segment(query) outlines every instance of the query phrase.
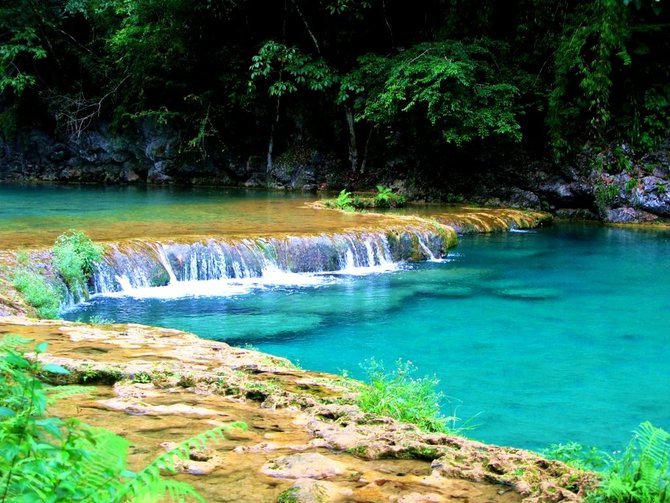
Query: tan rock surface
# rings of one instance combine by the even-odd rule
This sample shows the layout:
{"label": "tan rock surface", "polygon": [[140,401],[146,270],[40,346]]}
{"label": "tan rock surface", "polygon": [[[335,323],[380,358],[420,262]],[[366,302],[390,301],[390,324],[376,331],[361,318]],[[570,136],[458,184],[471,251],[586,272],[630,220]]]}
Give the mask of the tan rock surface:
{"label": "tan rock surface", "polygon": [[[496,447],[453,436],[422,433],[413,426],[364,413],[354,406],[354,387],[341,377],[299,370],[283,359],[206,340],[179,331],[133,325],[87,325],[58,321],[35,321],[17,317],[0,318],[0,333],[12,333],[50,344],[44,360],[64,365],[73,371],[69,381],[101,384],[88,396],[69,399],[53,408],[55,414],[77,417],[94,425],[108,428],[133,442],[130,460],[134,467],[140,467],[172,445],[220,424],[244,420],[249,429],[231,431],[226,440],[191,454],[191,459],[182,463],[179,478],[191,483],[211,502],[275,501],[287,489],[303,498],[294,501],[316,501],[314,494],[326,493],[327,501],[473,501],[561,501],[582,499],[586,487],[594,481],[592,476],[522,450]],[[286,471],[267,469],[280,460],[287,465]],[[317,459],[321,461],[322,470],[315,468]]]}

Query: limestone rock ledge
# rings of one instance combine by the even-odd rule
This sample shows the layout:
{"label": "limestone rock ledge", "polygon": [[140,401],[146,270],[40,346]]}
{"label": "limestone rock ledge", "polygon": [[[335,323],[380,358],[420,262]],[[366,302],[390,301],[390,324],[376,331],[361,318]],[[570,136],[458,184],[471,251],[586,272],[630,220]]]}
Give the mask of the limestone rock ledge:
{"label": "limestone rock ledge", "polygon": [[19,317],[0,317],[0,334],[14,334],[49,344],[48,352],[39,358],[68,367],[72,372],[67,381],[98,385],[89,394],[54,406],[53,414],[76,417],[93,425],[105,427],[132,441],[131,464],[139,467],[174,444],[219,424],[244,420],[249,431],[233,431],[224,442],[191,452],[191,459],[182,463],[179,478],[193,484],[208,501],[294,501],[298,502],[391,501],[400,502],[495,501],[510,502],[579,501],[597,482],[596,476],[523,450],[487,445],[456,436],[423,433],[414,426],[363,412],[355,406],[355,395],[360,383],[333,375],[300,370],[284,359],[203,339],[181,331],[135,325],[90,325],[60,321],[37,321]]}

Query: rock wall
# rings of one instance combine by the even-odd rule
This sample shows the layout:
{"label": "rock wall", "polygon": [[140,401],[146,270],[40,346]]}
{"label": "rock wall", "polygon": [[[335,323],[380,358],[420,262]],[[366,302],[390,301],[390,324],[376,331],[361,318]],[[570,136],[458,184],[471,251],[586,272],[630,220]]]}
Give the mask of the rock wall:
{"label": "rock wall", "polygon": [[207,156],[186,148],[178,132],[146,123],[132,135],[116,135],[105,126],[64,137],[55,136],[39,130],[24,131],[14,140],[0,138],[0,181],[42,181],[66,183],[77,183],[215,185],[274,188],[281,189],[313,191],[324,185],[337,171],[337,162],[332,158],[306,146],[293,146],[277,158],[268,172],[266,157],[257,153],[235,154],[228,152],[207,152]]}
{"label": "rock wall", "polygon": [[488,206],[540,209],[564,218],[601,220],[608,223],[667,223],[670,219],[670,140],[657,151],[639,156],[627,144],[613,144],[601,151],[585,150],[572,162],[558,166],[552,163],[530,159],[523,165],[491,170],[481,184],[474,189],[472,199]]}
{"label": "rock wall", "polygon": [[460,173],[438,173],[444,180],[421,179],[419,183],[409,183],[400,176],[398,180],[378,180],[372,172],[360,180],[350,179],[351,175],[338,159],[304,145],[293,145],[275,158],[272,167],[268,170],[265,156],[257,152],[237,155],[229,152],[208,152],[207,156],[186,152],[179,133],[146,123],[131,136],[115,135],[105,126],[73,136],[59,138],[37,130],[23,132],[17,141],[0,140],[0,181],[42,181],[74,183],[224,185],[310,191],[326,188],[339,188],[357,183],[367,188],[381,182],[392,186],[409,197],[448,201],[453,195],[490,206],[534,209],[554,212],[558,217],[594,219],[615,223],[665,222],[670,215],[670,139],[658,151],[639,156],[626,144],[614,144],[601,151],[586,150],[572,163],[560,165],[523,154],[514,154],[483,170]]}

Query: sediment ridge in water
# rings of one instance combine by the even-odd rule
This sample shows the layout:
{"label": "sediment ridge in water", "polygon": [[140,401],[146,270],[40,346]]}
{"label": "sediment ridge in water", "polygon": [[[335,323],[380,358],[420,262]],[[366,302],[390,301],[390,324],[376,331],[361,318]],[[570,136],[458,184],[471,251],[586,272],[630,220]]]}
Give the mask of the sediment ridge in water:
{"label": "sediment ridge in water", "polygon": [[[327,231],[315,232],[315,221],[302,232],[281,233],[273,226],[270,232],[263,226],[240,236],[240,228],[218,229],[221,234],[192,235],[177,221],[170,236],[164,229],[156,237],[121,239],[113,233],[105,236],[118,238],[105,241],[105,256],[94,272],[87,294],[105,294],[167,286],[178,287],[204,281],[234,281],[258,278],[271,281],[287,274],[346,272],[359,273],[373,269],[386,270],[401,262],[439,259],[457,243],[456,232],[496,232],[534,227],[548,220],[547,214],[522,210],[427,206],[415,211],[421,215],[376,214],[350,215],[343,219],[331,217],[342,212],[323,209],[316,202],[303,209],[311,215],[326,215]],[[0,315],[31,313],[31,309],[13,289],[10,273],[17,267],[16,250],[0,250]],[[49,250],[40,247],[25,250],[29,266],[56,281],[60,278],[52,270]],[[86,296],[83,292],[69,291],[65,305],[76,303]]]}
{"label": "sediment ridge in water", "polygon": [[72,369],[69,382],[101,383],[91,394],[56,406],[54,413],[78,418],[126,436],[134,445],[130,462],[137,468],[173,444],[214,426],[240,420],[248,422],[249,432],[234,432],[228,440],[193,454],[192,459],[182,464],[179,478],[193,484],[210,501],[275,501],[282,493],[295,495],[295,501],[340,501],[454,501],[576,501],[596,482],[593,475],[522,450],[485,445],[461,437],[423,433],[413,426],[363,412],[354,404],[358,383],[336,376],[296,369],[287,360],[211,341],[205,341],[184,332],[133,325],[90,325],[58,321],[32,321],[16,317],[4,318],[0,331],[50,343],[47,353],[40,358]]}
{"label": "sediment ridge in water", "polygon": [[353,272],[360,269],[389,270],[398,262],[407,261],[434,260],[442,257],[448,249],[456,244],[456,236],[451,228],[435,223],[431,225],[412,225],[378,230],[315,235],[240,239],[234,240],[211,237],[191,242],[158,241],[154,242],[139,240],[110,244],[102,262],[97,265],[92,282],[92,293],[106,293],[162,286],[184,282],[270,278],[288,274],[310,273]]}

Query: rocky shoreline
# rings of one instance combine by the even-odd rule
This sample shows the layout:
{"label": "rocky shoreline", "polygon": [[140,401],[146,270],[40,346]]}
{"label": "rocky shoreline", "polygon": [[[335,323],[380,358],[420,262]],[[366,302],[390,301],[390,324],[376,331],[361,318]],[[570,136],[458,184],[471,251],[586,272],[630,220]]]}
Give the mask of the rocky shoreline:
{"label": "rocky shoreline", "polygon": [[54,413],[72,416],[127,436],[134,445],[130,463],[142,464],[175,443],[223,422],[246,421],[250,430],[233,433],[226,442],[192,454],[190,460],[182,464],[180,478],[193,484],[210,501],[396,501],[400,502],[485,501],[579,501],[597,482],[596,476],[523,450],[486,445],[462,437],[423,433],[412,425],[362,412],[354,403],[359,383],[337,376],[298,369],[285,359],[202,339],[181,331],[133,325],[90,325],[59,321],[35,321],[20,317],[4,317],[0,330],[49,344],[47,353],[39,357],[45,361],[62,365],[72,370],[67,383],[98,384],[92,394],[55,406]]}
{"label": "rocky shoreline", "polygon": [[468,201],[489,206],[520,208],[553,212],[559,218],[600,220],[609,223],[669,223],[670,216],[670,143],[661,146],[657,151],[638,156],[628,144],[612,144],[599,151],[586,149],[572,161],[560,163],[521,155],[467,176],[446,173],[440,184],[429,181],[412,181],[400,174],[394,177],[349,179],[341,173],[341,166],[328,155],[313,149],[297,149],[301,154],[290,155],[291,149],[277,159],[269,172],[262,155],[235,156],[231,153],[213,154],[207,158],[186,160],[179,152],[179,138],[175,134],[147,124],[132,138],[112,134],[106,127],[86,131],[75,137],[58,138],[39,130],[24,131],[20,141],[11,142],[0,138],[0,181],[17,183],[36,182],[118,184],[175,185],[189,186],[204,185],[263,188],[300,191],[339,190],[342,186],[366,188],[382,183],[413,200]]}

